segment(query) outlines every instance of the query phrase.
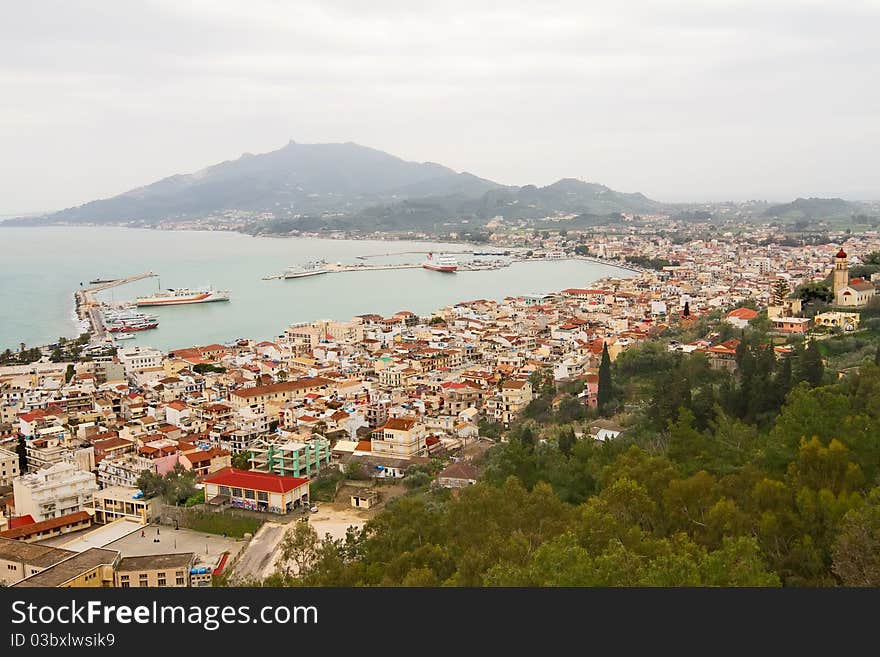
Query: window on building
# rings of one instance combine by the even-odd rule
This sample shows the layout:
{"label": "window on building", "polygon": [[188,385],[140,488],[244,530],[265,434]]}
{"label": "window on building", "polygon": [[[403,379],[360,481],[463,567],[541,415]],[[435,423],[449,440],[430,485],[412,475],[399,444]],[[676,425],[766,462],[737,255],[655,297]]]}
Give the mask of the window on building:
{"label": "window on building", "polygon": [[176,577],[176,583],[178,586],[182,586],[185,584],[184,577],[180,576]]}
{"label": "window on building", "polygon": [[255,495],[255,491],[249,489],[245,489],[244,492],[244,497],[247,499],[254,500],[256,496]]}
{"label": "window on building", "polygon": [[257,495],[257,499],[262,502],[268,502],[268,493],[264,491],[259,491]]}
{"label": "window on building", "polygon": [[232,488],[232,497],[234,497],[238,498],[242,497],[242,489],[240,488]]}

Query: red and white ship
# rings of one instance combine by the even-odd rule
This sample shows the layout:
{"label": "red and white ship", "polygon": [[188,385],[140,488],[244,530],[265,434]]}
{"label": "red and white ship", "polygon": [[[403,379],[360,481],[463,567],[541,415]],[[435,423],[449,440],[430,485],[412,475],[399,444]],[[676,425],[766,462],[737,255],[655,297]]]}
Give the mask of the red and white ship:
{"label": "red and white ship", "polygon": [[139,307],[190,304],[230,300],[230,294],[228,290],[217,290],[209,287],[200,289],[180,288],[169,289],[148,297],[137,297],[135,304]]}
{"label": "red and white ship", "polygon": [[447,255],[440,255],[436,256],[432,253],[429,253],[428,258],[422,263],[422,267],[430,270],[451,273],[456,272],[458,265],[457,261],[453,256]]}

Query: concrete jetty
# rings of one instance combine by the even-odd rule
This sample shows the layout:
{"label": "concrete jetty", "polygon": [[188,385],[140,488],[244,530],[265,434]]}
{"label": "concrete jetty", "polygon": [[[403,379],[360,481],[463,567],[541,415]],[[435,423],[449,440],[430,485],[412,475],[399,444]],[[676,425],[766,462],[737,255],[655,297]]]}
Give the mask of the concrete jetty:
{"label": "concrete jetty", "polygon": [[156,276],[152,271],[133,276],[111,280],[77,290],[75,294],[76,306],[76,311],[79,318],[88,320],[91,327],[90,331],[96,340],[104,340],[107,336],[100,310],[100,304],[95,298],[95,294],[104,290]]}

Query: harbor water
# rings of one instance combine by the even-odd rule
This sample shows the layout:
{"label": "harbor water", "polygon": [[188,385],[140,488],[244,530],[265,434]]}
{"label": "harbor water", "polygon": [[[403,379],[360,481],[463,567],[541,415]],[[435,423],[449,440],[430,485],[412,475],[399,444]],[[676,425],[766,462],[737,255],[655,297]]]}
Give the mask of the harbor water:
{"label": "harbor water", "polygon": [[[386,316],[405,309],[422,315],[455,302],[477,299],[500,299],[513,295],[554,291],[584,285],[606,276],[632,276],[630,271],[603,264],[574,260],[513,263],[505,268],[447,274],[418,268],[337,273],[294,279],[262,280],[291,266],[317,260],[345,264],[417,263],[425,259],[424,253],[402,253],[409,251],[465,251],[469,245],[420,242],[297,238],[265,238],[220,231],[171,231],[106,227],[67,227],[21,228],[0,228],[0,349],[17,349],[21,342],[31,346],[53,343],[59,336],[72,337],[83,331],[74,314],[74,292],[92,280],[119,278],[152,271],[159,275],[98,293],[99,300],[119,302],[154,293],[160,288],[211,286],[231,291],[231,301],[148,309],[159,317],[159,328],[137,333],[137,338],[123,343],[153,346],[164,350],[239,338],[272,339],[292,323],[320,319],[347,320],[358,314],[377,313]],[[474,259],[468,254],[456,254],[460,263]],[[358,255],[397,254],[360,260]]]}

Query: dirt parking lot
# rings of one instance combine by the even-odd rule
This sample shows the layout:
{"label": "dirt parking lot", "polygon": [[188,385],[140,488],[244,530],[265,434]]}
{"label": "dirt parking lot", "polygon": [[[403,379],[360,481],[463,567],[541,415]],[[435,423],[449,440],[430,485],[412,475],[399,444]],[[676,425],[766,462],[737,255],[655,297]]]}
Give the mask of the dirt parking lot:
{"label": "dirt parking lot", "polygon": [[353,526],[360,529],[370,517],[369,512],[360,511],[342,503],[320,503],[318,513],[308,513],[309,522],[322,539],[328,532],[334,539],[341,539],[345,537],[348,527]]}
{"label": "dirt parking lot", "polygon": [[296,513],[265,523],[248,544],[234,568],[231,581],[238,584],[249,581],[265,579],[276,570],[279,553],[279,545],[291,523],[296,522],[305,517],[321,538],[328,534],[335,539],[343,539],[349,526],[362,527],[368,518],[368,512],[359,511],[346,505],[334,503],[318,503],[319,512],[303,514]]}

